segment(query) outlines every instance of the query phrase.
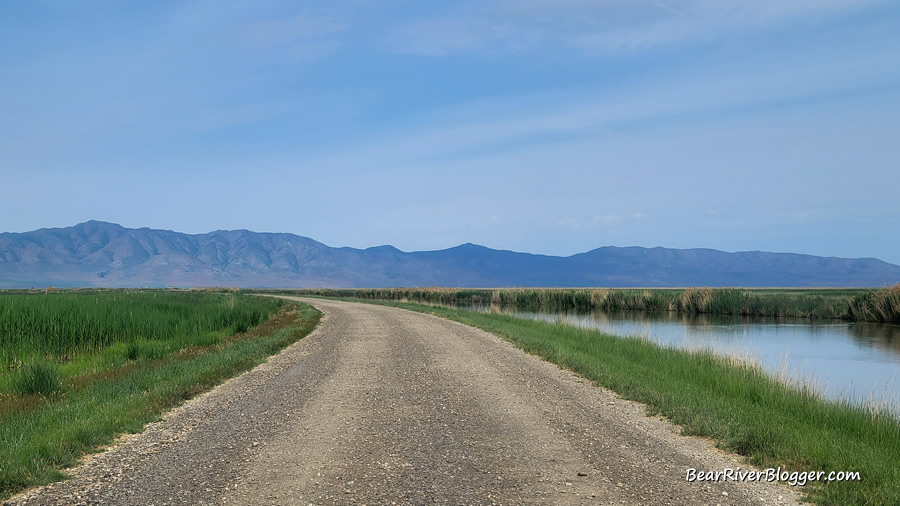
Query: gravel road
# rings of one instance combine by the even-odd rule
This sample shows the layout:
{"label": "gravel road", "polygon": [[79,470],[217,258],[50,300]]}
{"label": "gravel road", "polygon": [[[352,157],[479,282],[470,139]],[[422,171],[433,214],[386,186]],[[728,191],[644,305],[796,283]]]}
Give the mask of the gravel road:
{"label": "gravel road", "polygon": [[645,416],[643,408],[519,350],[490,334],[432,316],[381,306],[322,300],[304,300],[326,313],[318,330],[258,367],[179,407],[141,434],[125,437],[108,450],[90,457],[72,472],[73,479],[33,490],[13,498],[9,504],[643,504],[795,504],[799,496],[787,486],[762,483],[687,483],[686,469],[719,470],[747,466],[701,439],[678,436],[675,428],[663,420]]}

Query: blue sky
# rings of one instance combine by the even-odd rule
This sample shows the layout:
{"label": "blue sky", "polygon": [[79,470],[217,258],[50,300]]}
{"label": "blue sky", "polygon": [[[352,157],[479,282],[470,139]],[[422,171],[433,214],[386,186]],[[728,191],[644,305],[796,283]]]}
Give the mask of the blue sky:
{"label": "blue sky", "polygon": [[194,233],[236,228],[296,233],[336,246],[394,245],[405,250],[439,249],[470,241],[500,249],[567,255],[606,245],[780,251],[900,260],[900,3],[858,0],[728,1],[493,0],[446,2],[335,0],[326,2],[216,1],[6,0],[0,10],[0,230],[23,231],[96,219]]}

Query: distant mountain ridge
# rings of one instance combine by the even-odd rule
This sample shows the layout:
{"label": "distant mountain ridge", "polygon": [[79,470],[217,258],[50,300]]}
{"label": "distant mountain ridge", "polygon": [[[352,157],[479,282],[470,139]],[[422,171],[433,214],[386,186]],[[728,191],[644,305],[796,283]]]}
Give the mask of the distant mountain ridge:
{"label": "distant mountain ridge", "polygon": [[709,249],[680,249],[629,247],[603,247],[567,257],[550,256],[491,249],[469,243],[439,251],[403,252],[389,245],[363,249],[330,247],[306,237],[281,233],[258,233],[245,230],[219,231],[195,235],[147,228],[131,229],[107,222],[90,221],[70,227],[41,229],[23,233],[0,233],[0,288],[95,286],[120,287],[203,286],[275,287],[371,287],[422,286],[485,287],[524,286],[610,287],[633,286],[654,287],[677,286],[882,286],[900,281],[900,266],[870,258],[852,259],[785,253],[745,252],[730,253]]}

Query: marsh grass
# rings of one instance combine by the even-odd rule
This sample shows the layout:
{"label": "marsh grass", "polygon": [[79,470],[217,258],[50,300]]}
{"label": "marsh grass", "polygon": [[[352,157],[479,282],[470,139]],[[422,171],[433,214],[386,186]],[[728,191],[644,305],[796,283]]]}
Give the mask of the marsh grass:
{"label": "marsh grass", "polygon": [[[281,301],[282,310],[261,325],[248,328],[246,333],[226,339],[213,346],[182,348],[187,352],[172,354],[160,359],[148,359],[147,350],[155,349],[155,345],[139,344],[134,350],[137,358],[114,368],[80,374],[67,379],[65,395],[47,399],[41,396],[0,394],[0,500],[26,487],[43,484],[65,478],[64,469],[74,465],[83,454],[97,451],[123,432],[139,432],[147,422],[155,420],[168,409],[242,371],[261,363],[269,356],[311,332],[318,323],[321,314],[310,306],[298,304],[286,305]],[[113,347],[120,358],[129,348],[121,343]],[[263,304],[275,303],[270,299],[259,298]]]}
{"label": "marsh grass", "polygon": [[890,413],[847,402],[826,402],[819,391],[772,377],[751,361],[718,355],[707,350],[683,350],[665,347],[645,340],[617,337],[578,327],[517,318],[502,314],[481,313],[405,303],[374,301],[380,303],[432,314],[477,327],[502,337],[525,351],[566,368],[629,399],[645,403],[648,414],[665,416],[680,427],[683,434],[712,438],[720,447],[744,455],[751,464],[764,468],[781,466],[792,471],[860,471],[862,482],[813,483],[803,488],[809,499],[820,504],[900,504],[900,421]]}
{"label": "marsh grass", "polygon": [[654,311],[669,311],[693,314],[713,314],[821,319],[837,319],[900,323],[900,284],[894,287],[879,290],[869,289],[752,289],[728,288],[640,289],[568,289],[546,288],[472,289],[440,288],[334,289],[283,291],[277,293],[338,297],[348,297],[370,300],[390,300],[431,304],[456,305],[477,305],[498,304],[521,308],[553,310]]}
{"label": "marsh grass", "polygon": [[166,408],[259,361],[274,350],[302,334],[279,333],[282,329],[301,328],[317,312],[289,310],[284,301],[229,293],[115,290],[65,291],[49,290],[35,293],[0,293],[0,498],[23,487],[61,478],[60,470],[125,430],[135,431]]}
{"label": "marsh grass", "polygon": [[857,295],[851,300],[849,312],[852,318],[856,320],[881,322],[884,323],[900,323],[900,282],[899,284],[872,292]]}
{"label": "marsh grass", "polygon": [[56,365],[42,360],[37,360],[31,362],[21,369],[16,372],[13,381],[14,388],[17,393],[21,395],[27,395],[38,394],[46,397],[58,392],[62,389],[62,383]]}
{"label": "marsh grass", "polygon": [[178,343],[193,339],[202,339],[217,332],[216,340],[227,334],[244,332],[268,318],[283,302],[268,300],[229,293],[181,292],[117,290],[113,291],[84,291],[37,293],[0,293],[0,368],[17,368],[34,359],[67,361],[79,356],[93,354],[120,343],[138,343],[128,346],[131,354],[153,353],[151,347],[165,347],[164,343]]}
{"label": "marsh grass", "polygon": [[149,360],[155,360],[162,359],[171,352],[173,347],[164,342],[148,340],[141,340],[137,341],[132,341],[126,344],[125,357],[129,360],[138,360],[142,359]]}

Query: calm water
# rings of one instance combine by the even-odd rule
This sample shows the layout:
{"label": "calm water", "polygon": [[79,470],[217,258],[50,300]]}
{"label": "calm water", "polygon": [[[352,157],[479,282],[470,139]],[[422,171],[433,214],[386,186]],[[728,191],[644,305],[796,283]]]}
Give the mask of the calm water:
{"label": "calm water", "polygon": [[493,305],[489,306],[468,306],[463,309],[506,313],[520,317],[554,322],[562,321],[581,327],[597,329],[614,335],[643,337],[664,345],[690,349],[707,349],[760,363],[764,369],[775,375],[810,384],[830,399],[852,399],[858,402],[875,402],[900,414],[900,325],[829,321],[812,323],[808,320],[779,318],[780,319],[713,315],[682,315],[665,312],[578,313],[574,312],[537,312]]}

